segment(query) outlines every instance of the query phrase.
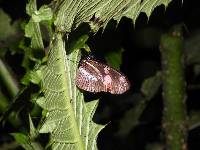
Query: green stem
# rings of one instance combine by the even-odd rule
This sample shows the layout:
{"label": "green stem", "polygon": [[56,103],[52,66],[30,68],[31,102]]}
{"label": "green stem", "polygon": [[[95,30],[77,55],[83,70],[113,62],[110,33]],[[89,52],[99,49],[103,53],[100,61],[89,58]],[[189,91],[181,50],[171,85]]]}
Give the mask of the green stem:
{"label": "green stem", "polygon": [[[9,106],[9,101],[8,100],[0,90],[0,113],[5,113],[7,110]],[[21,123],[19,119],[13,111],[8,117],[9,122],[15,127],[18,128]],[[2,115],[0,118],[0,121],[2,121],[3,117]]]}
{"label": "green stem", "polygon": [[166,139],[167,149],[172,150],[186,150],[187,148],[186,140],[187,136],[186,120],[186,116],[185,97],[186,99],[185,90],[184,70],[183,63],[183,53],[182,49],[183,41],[181,36],[180,35],[180,31],[179,34],[166,34],[162,35],[161,40],[161,44],[160,48],[162,57],[163,82],[163,97],[164,103],[163,122],[163,126],[165,133]]}
{"label": "green stem", "polygon": [[12,76],[8,70],[6,66],[0,58],[0,78],[4,84],[7,89],[7,90],[10,94],[12,98],[18,93],[19,89],[15,80]]}
{"label": "green stem", "polygon": [[[14,98],[17,94],[19,90],[19,89],[15,80],[10,73],[8,69],[1,59],[0,60],[0,78],[7,90],[12,98]],[[9,102],[10,103],[8,99],[4,96],[4,95],[0,90],[0,111],[1,113],[5,113],[7,110],[9,106]],[[20,123],[20,120],[19,119],[14,112],[10,114],[8,118],[9,122],[15,127],[19,127]],[[0,120],[2,120],[2,116],[1,115]]]}

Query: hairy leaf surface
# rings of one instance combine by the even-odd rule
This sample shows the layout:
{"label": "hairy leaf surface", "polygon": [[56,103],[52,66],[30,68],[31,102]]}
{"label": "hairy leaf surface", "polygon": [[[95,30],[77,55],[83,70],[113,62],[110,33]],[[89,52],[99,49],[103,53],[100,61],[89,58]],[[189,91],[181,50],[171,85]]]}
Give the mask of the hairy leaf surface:
{"label": "hairy leaf surface", "polygon": [[141,12],[147,13],[146,14],[148,18],[154,9],[154,8],[162,4],[166,7],[171,1],[172,0],[60,0],[62,1],[58,1],[58,9],[56,19],[54,23],[58,28],[59,31],[66,32],[71,32],[71,30],[75,28],[79,25],[84,22],[88,22],[93,30],[96,31],[102,26],[105,28],[105,27],[110,20],[113,19],[117,20],[118,23],[122,17],[125,16],[132,19],[134,23]]}
{"label": "hairy leaf surface", "polygon": [[96,137],[102,126],[95,124],[92,120],[93,115],[95,111],[97,105],[97,101],[88,102],[84,102],[83,95],[77,88],[75,84],[75,76],[77,67],[77,63],[79,59],[80,54],[79,49],[75,49],[73,52],[68,55],[66,55],[65,43],[62,38],[62,35],[58,33],[53,40],[52,45],[46,67],[44,65],[41,70],[42,74],[42,81],[44,97],[37,100],[37,103],[42,107],[48,111],[46,119],[43,125],[40,130],[40,133],[51,133],[51,141],[53,149],[60,149],[58,150],[67,149],[79,150],[84,149],[96,149]]}

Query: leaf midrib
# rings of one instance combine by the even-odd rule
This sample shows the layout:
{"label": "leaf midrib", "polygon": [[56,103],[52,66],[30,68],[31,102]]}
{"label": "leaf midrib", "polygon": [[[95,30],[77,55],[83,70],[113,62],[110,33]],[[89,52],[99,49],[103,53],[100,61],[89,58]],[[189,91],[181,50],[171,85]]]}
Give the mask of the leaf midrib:
{"label": "leaf midrib", "polygon": [[[72,115],[73,116],[71,120],[73,126],[72,130],[75,135],[75,137],[77,137],[79,144],[81,149],[84,149],[84,145],[80,134],[79,133],[78,126],[75,118],[75,114],[74,113],[72,104],[68,101],[67,102],[67,106],[71,106],[69,107],[68,108],[68,113]],[[70,82],[69,83],[71,88],[71,84],[72,82],[70,76],[70,70],[69,72],[65,72],[65,67],[61,67],[61,72],[62,76],[61,76],[63,83],[64,89],[65,87],[64,93],[65,97],[68,97],[69,95],[65,92],[67,91],[71,91],[71,89],[68,90],[67,87],[70,86],[66,83]],[[62,55],[66,55],[66,54],[61,52],[60,50],[58,54],[61,59],[60,60],[60,64],[61,62],[60,66],[69,65],[67,66],[66,67],[66,68],[70,68],[69,64],[65,63],[65,59],[64,61],[65,57]],[[57,33],[58,40],[63,40],[62,37],[61,33]],[[64,50],[65,48],[65,47],[63,44],[61,49]],[[69,100],[72,98],[71,95],[72,96],[70,92],[70,94],[70,99],[67,100]],[[65,74],[68,73],[68,75]]]}

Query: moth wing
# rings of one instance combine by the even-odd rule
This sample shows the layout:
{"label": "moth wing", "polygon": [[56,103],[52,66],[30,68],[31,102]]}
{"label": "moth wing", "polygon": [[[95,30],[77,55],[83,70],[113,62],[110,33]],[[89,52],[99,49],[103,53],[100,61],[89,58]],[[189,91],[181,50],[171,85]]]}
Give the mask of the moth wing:
{"label": "moth wing", "polygon": [[[111,84],[110,86],[106,86],[103,84],[102,87],[103,85],[102,91],[107,92],[109,92],[113,94],[121,94],[125,92],[130,88],[130,84],[128,80],[125,75],[118,71],[114,69],[113,68],[106,65],[98,62],[97,64],[96,62],[92,60],[88,61],[96,68],[98,68],[98,69],[101,74],[103,79],[102,82],[103,83],[104,83],[105,77],[105,76],[109,76],[111,80]],[[107,70],[107,75],[106,73]]]}
{"label": "moth wing", "polygon": [[121,94],[125,92],[130,88],[130,84],[128,80],[125,75],[118,71],[112,68],[110,68],[110,75],[112,80],[111,85],[110,93],[115,94]]}
{"label": "moth wing", "polygon": [[[99,71],[93,67],[84,63],[78,68],[78,69],[76,77],[76,84],[78,87],[79,88],[86,91],[93,92],[99,92],[103,91],[103,78]],[[84,66],[87,65],[87,67]]]}

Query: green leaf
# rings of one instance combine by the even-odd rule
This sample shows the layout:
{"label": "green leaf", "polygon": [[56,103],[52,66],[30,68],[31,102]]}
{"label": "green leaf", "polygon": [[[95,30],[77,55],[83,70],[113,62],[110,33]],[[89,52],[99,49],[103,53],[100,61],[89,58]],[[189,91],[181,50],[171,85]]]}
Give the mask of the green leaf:
{"label": "green leaf", "polygon": [[78,39],[73,39],[73,40],[68,42],[67,49],[74,51],[72,50],[76,49],[80,49],[83,48],[84,49],[88,52],[90,52],[90,47],[89,49],[88,45],[85,44],[89,37],[87,34],[83,34],[85,35],[81,35]]}
{"label": "green leaf", "polygon": [[200,55],[199,51],[200,47],[200,32],[198,31],[194,33],[193,34],[193,35],[186,39],[184,43],[184,50],[186,57],[185,56],[186,60],[185,58],[187,64],[189,65],[193,64],[200,63]]}
{"label": "green leaf", "polygon": [[24,149],[29,150],[43,150],[43,149],[39,143],[31,141],[31,139],[29,138],[30,137],[21,133],[11,133],[11,135],[15,138],[16,142],[20,144]]}
{"label": "green leaf", "polygon": [[21,133],[11,133],[11,134],[20,145],[25,149],[30,150],[34,150],[34,148],[31,144],[29,137]]}
{"label": "green leaf", "polygon": [[[92,120],[92,118],[98,103],[96,100],[91,102],[84,102],[84,98],[82,93],[76,88],[75,82],[76,70],[78,66],[78,62],[80,58],[80,46],[74,47],[74,50],[70,54],[66,55],[66,51],[72,51],[65,48],[65,42],[61,34],[57,33],[55,36],[50,49],[49,58],[46,66],[41,67],[42,79],[42,91],[44,91],[44,97],[40,97],[37,102],[42,108],[48,111],[46,117],[45,121],[40,130],[40,133],[49,133],[50,131],[51,137],[52,149],[71,149],[75,150],[88,149],[96,149],[96,141],[97,135],[103,126],[95,124]],[[82,38],[78,39],[82,41]]]}
{"label": "green leaf", "polygon": [[148,99],[150,99],[155,95],[159,88],[162,82],[161,75],[160,71],[159,73],[158,71],[155,76],[150,77],[145,80],[144,81],[142,84],[141,91],[144,96]]}
{"label": "green leaf", "polygon": [[37,12],[37,9],[36,0],[29,0],[29,2],[26,6],[26,12],[29,16],[33,16],[32,15],[36,10]]}
{"label": "green leaf", "polygon": [[31,118],[29,114],[30,131],[30,136],[24,135],[26,134],[18,133],[11,133],[11,134],[15,139],[24,149],[29,150],[41,150],[43,149],[41,145],[40,144],[40,143],[34,141],[35,139],[39,134],[39,133],[34,126]]}
{"label": "green leaf", "polygon": [[53,16],[52,10],[48,6],[44,5],[37,11],[36,2],[35,0],[30,0],[30,2],[28,3],[26,8],[27,12],[31,17],[29,21],[25,26],[25,36],[31,39],[31,42],[30,47],[27,47],[24,41],[23,40],[20,44],[20,48],[21,48],[25,51],[26,55],[24,58],[23,65],[28,71],[29,67],[28,66],[30,63],[29,59],[35,62],[37,62],[41,63],[44,56],[45,55],[44,48],[42,33],[40,26],[40,22],[43,21],[49,21],[49,23],[45,23],[41,24],[44,25],[50,33],[45,33],[49,35],[53,34],[49,31],[51,31],[49,27],[51,23],[51,20]]}
{"label": "green leaf", "polygon": [[39,24],[40,21],[49,20],[51,20],[53,15],[53,14],[50,8],[45,5],[40,8],[38,12],[37,10],[36,1],[34,0],[30,0],[30,1],[27,5],[26,9],[27,13],[31,16],[31,18],[28,23],[25,27],[25,36],[31,38],[31,48],[35,49],[36,50],[40,49],[44,49],[44,45],[43,44],[41,30]]}
{"label": "green leaf", "polygon": [[53,16],[53,14],[51,8],[47,7],[49,6],[44,5],[38,10],[40,11],[35,11],[33,15],[32,16],[34,22],[40,22],[46,20],[51,20]]}
{"label": "green leaf", "polygon": [[38,50],[39,49],[44,49],[44,45],[43,44],[41,32],[40,28],[39,23],[34,22],[31,18],[28,23],[25,27],[25,36],[31,38],[31,48]]}
{"label": "green leaf", "polygon": [[20,24],[20,21],[15,21],[15,22],[11,24],[11,20],[10,16],[8,16],[1,8],[0,11],[0,44],[0,57],[3,57],[5,54],[8,48],[13,52],[19,51],[18,47],[18,43],[21,37],[22,37],[22,33],[19,32],[21,32],[19,24]]}
{"label": "green leaf", "polygon": [[[162,1],[152,0],[126,0],[128,1],[120,0],[96,0],[98,1],[78,0],[61,0],[54,3],[56,7],[54,18],[54,23],[56,27],[54,35],[51,40],[49,48],[50,48],[48,58],[46,65],[40,66],[42,91],[44,96],[37,99],[37,104],[39,105],[47,112],[45,120],[41,126],[40,133],[50,133],[51,140],[48,144],[52,146],[52,149],[71,149],[76,150],[89,149],[97,149],[96,142],[97,135],[103,127],[92,122],[92,118],[97,106],[98,102],[97,100],[90,102],[85,102],[83,95],[77,88],[75,82],[76,72],[78,65],[76,62],[78,62],[80,58],[80,48],[90,49],[85,43],[88,37],[89,36],[82,37],[74,43],[68,43],[69,41],[65,42],[63,35],[67,33],[67,37],[71,31],[77,28],[82,22],[88,22],[93,30],[97,31],[101,26],[105,28],[108,22],[113,18],[118,21],[124,16],[127,16],[135,21],[140,12],[146,12],[148,17],[156,6],[163,4],[166,6],[171,0]],[[25,28],[25,32],[27,37],[31,38],[31,49],[43,49],[42,35],[40,30],[39,21],[49,19],[52,17],[47,12],[52,10],[43,8],[37,11],[35,0],[31,0],[27,7],[27,13],[32,17]],[[143,108],[145,104],[141,104]],[[66,43],[70,45],[65,46]]]}
{"label": "green leaf", "polygon": [[30,115],[29,114],[29,118],[30,130],[30,135],[31,139],[32,139],[36,138],[39,134],[39,133],[36,129],[33,123]]}
{"label": "green leaf", "polygon": [[157,71],[156,75],[153,76],[148,78],[143,81],[140,94],[135,94],[133,95],[133,99],[136,101],[134,105],[134,107],[127,111],[121,121],[120,120],[119,130],[117,133],[118,136],[122,137],[127,136],[130,132],[132,130],[139,124],[139,119],[145,108],[149,100],[151,100],[158,90],[162,82],[161,77],[161,73]]}
{"label": "green leaf", "polygon": [[0,10],[0,41],[7,39],[11,36],[15,34],[16,34],[16,30],[11,24],[11,19],[1,8]]}
{"label": "green leaf", "polygon": [[12,72],[8,69],[10,69],[1,59],[0,57],[0,78],[2,81],[3,86],[4,84],[4,88],[6,88],[11,97],[15,97],[19,90],[19,87],[16,81],[12,76]]}
{"label": "green leaf", "polygon": [[118,136],[121,137],[127,136],[139,123],[139,119],[149,101],[155,95],[159,88],[162,82],[161,77],[161,73],[159,72],[155,75],[144,80],[141,89],[141,93],[139,94],[134,94],[132,99],[133,99],[136,101],[133,108],[132,108],[126,112],[124,116],[120,122],[119,126],[119,130],[117,133]]}
{"label": "green leaf", "polygon": [[200,120],[199,122],[200,118],[200,112],[198,111],[194,111],[194,110],[190,112],[189,115],[189,130],[193,130],[199,127],[200,125]]}
{"label": "green leaf", "polygon": [[130,2],[131,4],[124,13],[125,15],[133,20],[134,23],[141,12],[144,12],[147,16],[149,18],[154,9],[158,6],[159,6],[163,4],[166,8],[168,5],[171,1],[172,0],[134,0]]}
{"label": "green leaf", "polygon": [[[10,115],[11,115],[13,111],[15,114],[16,115],[21,111],[25,108],[23,107],[28,107],[30,104],[31,103],[27,100],[30,100],[31,94],[31,93],[35,92],[32,86],[28,85],[30,86],[23,87],[14,98],[12,103],[11,104],[3,114],[1,118],[0,117],[0,121],[5,121],[9,116]],[[21,125],[21,123],[19,119],[20,118],[17,118],[12,120],[14,124]]]}
{"label": "green leaf", "polygon": [[117,20],[117,23],[124,16],[131,18],[134,23],[141,12],[147,13],[148,18],[154,9],[154,8],[162,4],[165,6],[167,6],[171,0],[98,0],[94,1],[82,0],[63,0],[61,1],[57,1],[58,11],[56,12],[57,14],[55,22],[54,22],[57,27],[59,31],[66,32],[71,32],[72,29],[77,28],[80,24],[84,22],[88,22],[91,26],[92,30],[97,31],[101,26],[105,28],[105,27],[110,20],[113,19]]}
{"label": "green leaf", "polygon": [[9,100],[7,98],[2,92],[0,89],[0,101],[1,99],[0,104],[0,111],[1,113],[5,112],[9,104]]}
{"label": "green leaf", "polygon": [[118,70],[120,70],[120,66],[122,62],[122,55],[123,49],[118,50],[120,51],[112,51],[107,53],[105,58],[107,63],[109,64],[114,68]]}
{"label": "green leaf", "polygon": [[118,137],[123,138],[129,135],[134,128],[138,125],[139,125],[140,121],[140,117],[144,110],[147,104],[147,99],[144,98],[141,94],[137,93],[136,93],[132,95],[132,100],[133,98],[135,102],[134,107],[133,107],[126,112],[123,117],[120,121],[119,124],[119,128],[116,134]]}
{"label": "green leaf", "polygon": [[41,80],[41,71],[39,70],[33,70],[35,71],[30,71],[26,73],[24,77],[22,78],[21,83],[25,85],[27,85],[31,82],[35,84],[39,84]]}

